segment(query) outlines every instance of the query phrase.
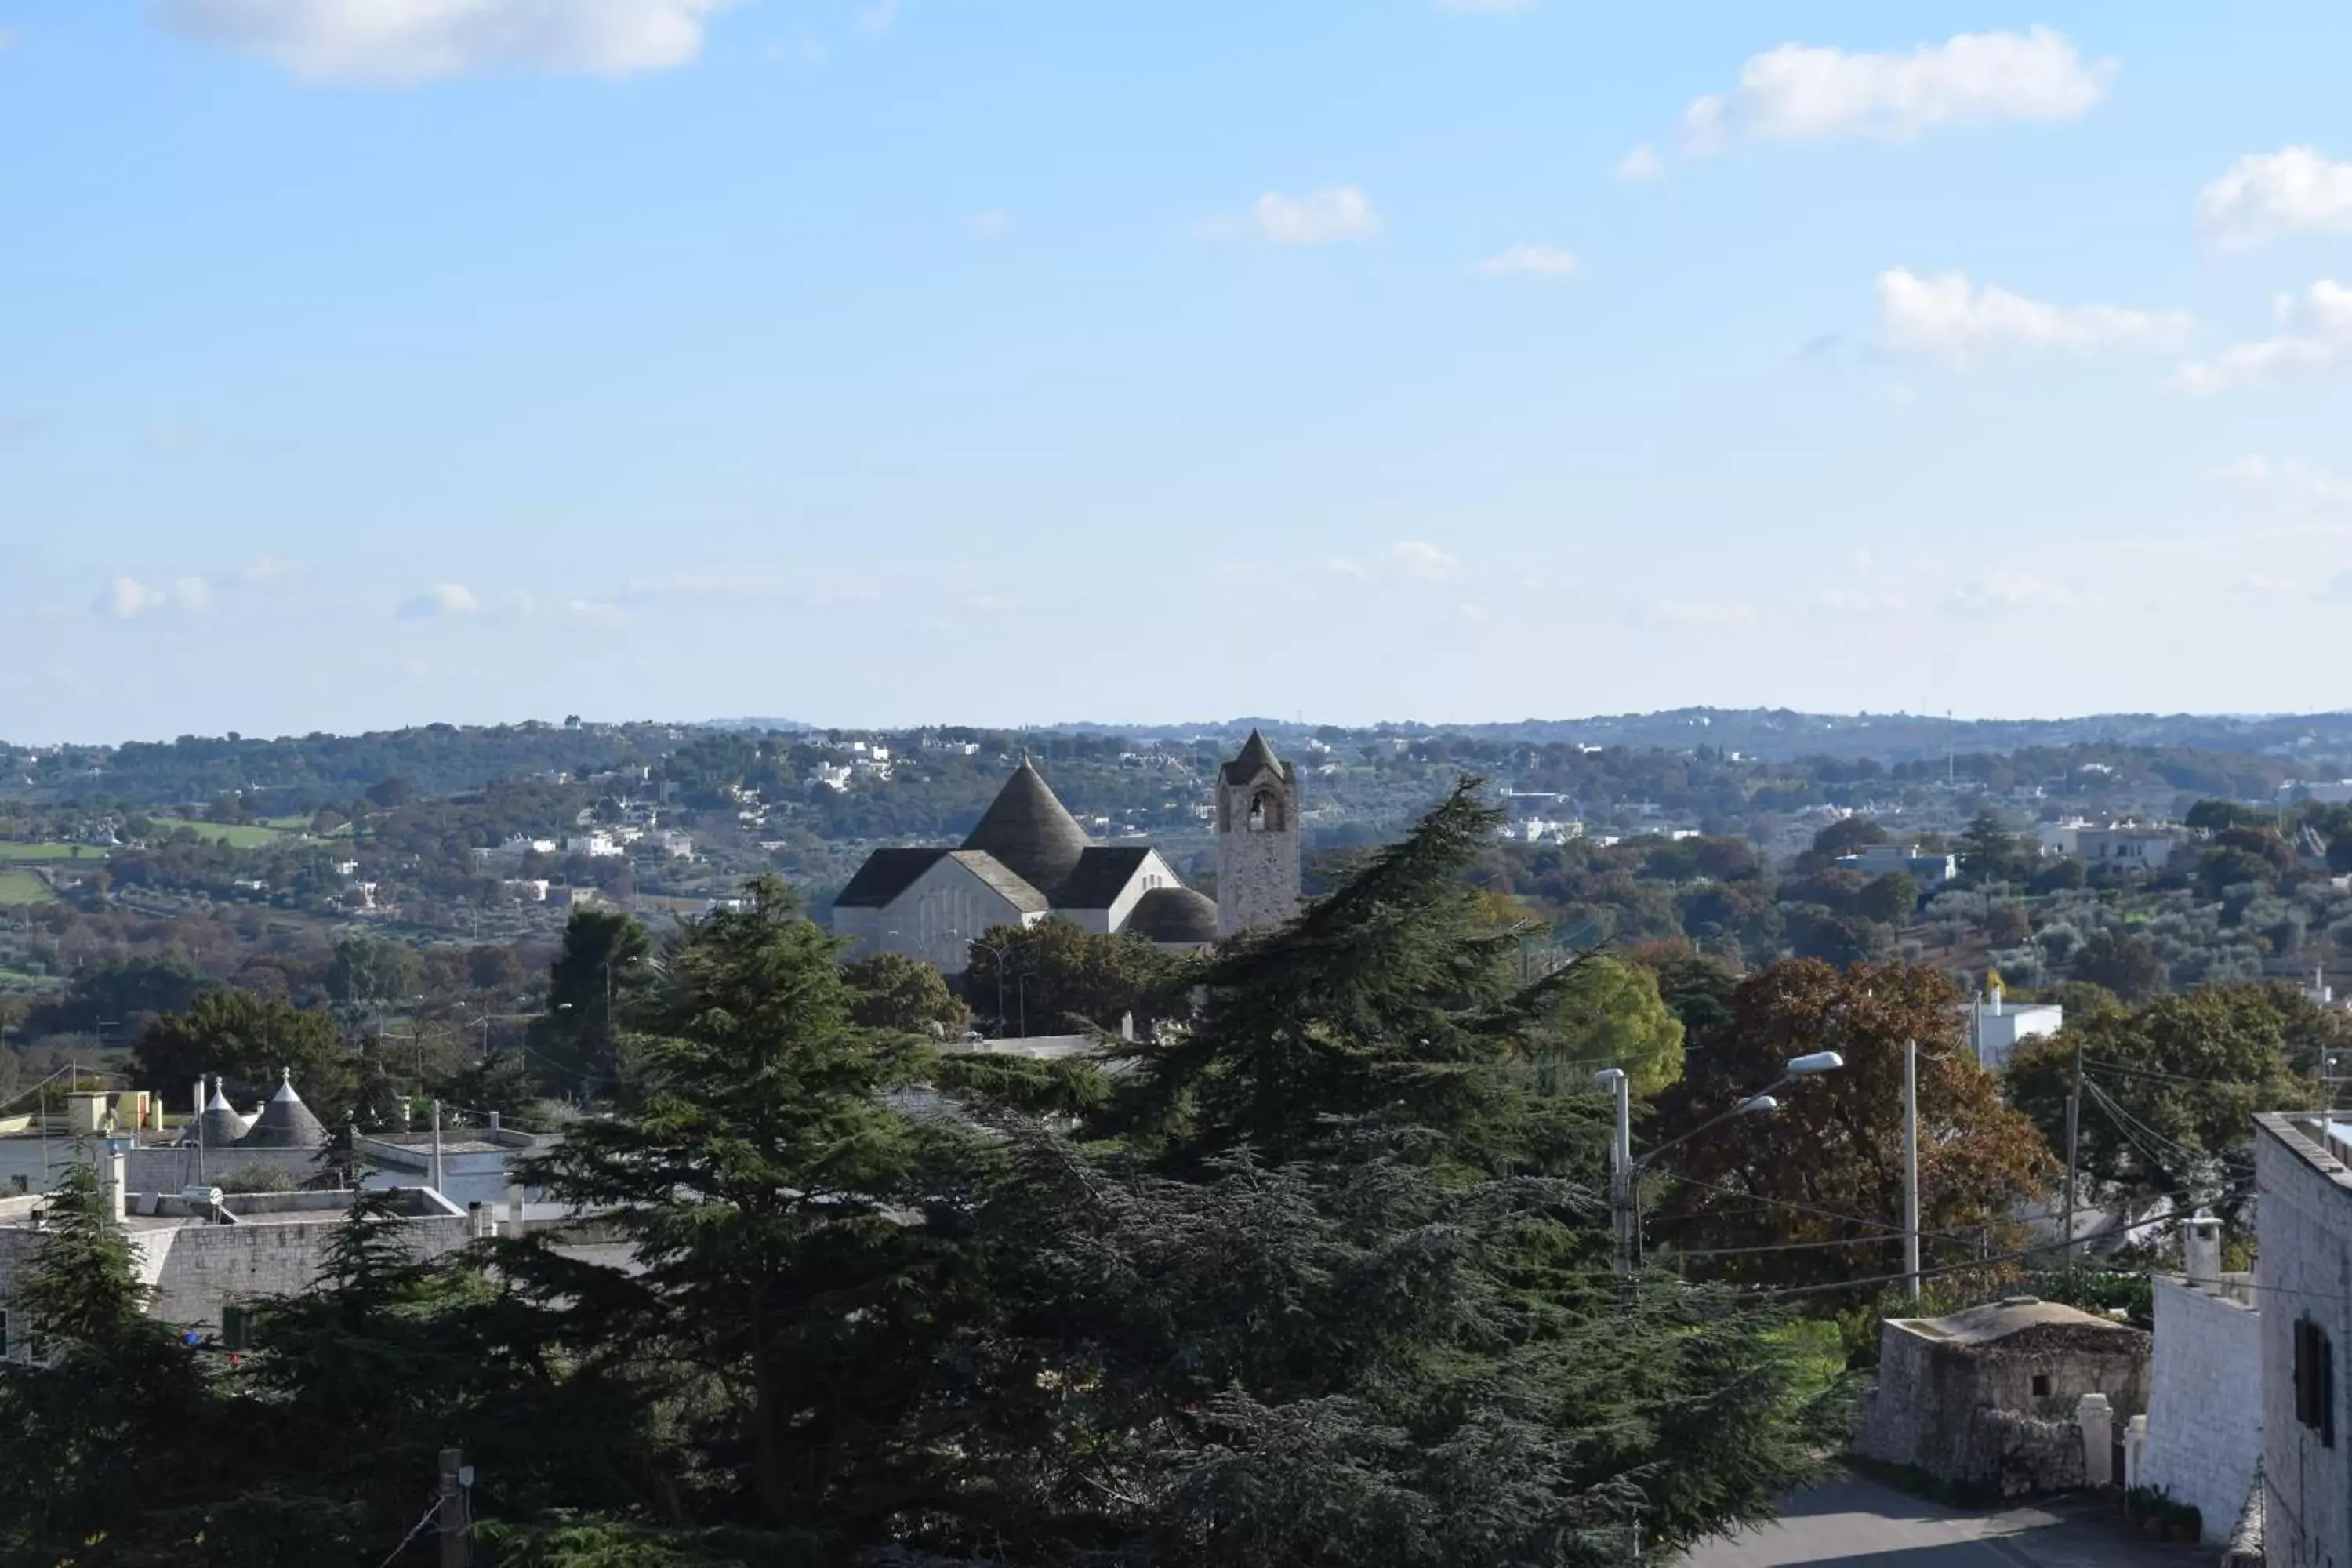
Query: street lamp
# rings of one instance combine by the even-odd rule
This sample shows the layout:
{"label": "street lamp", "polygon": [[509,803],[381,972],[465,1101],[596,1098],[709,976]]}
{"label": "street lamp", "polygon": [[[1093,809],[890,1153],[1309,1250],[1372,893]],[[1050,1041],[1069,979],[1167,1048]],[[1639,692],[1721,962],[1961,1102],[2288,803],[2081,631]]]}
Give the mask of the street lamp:
{"label": "street lamp", "polygon": [[1615,1264],[1618,1273],[1630,1273],[1639,1248],[1638,1189],[1641,1177],[1666,1152],[1726,1122],[1745,1116],[1774,1113],[1780,1104],[1773,1092],[1800,1079],[1834,1071],[1845,1066],[1843,1057],[1834,1050],[1801,1055],[1785,1062],[1780,1076],[1762,1090],[1740,1099],[1731,1108],[1635,1158],[1631,1148],[1630,1079],[1622,1068],[1604,1068],[1591,1075],[1595,1083],[1614,1091],[1615,1130],[1612,1153],[1612,1206],[1615,1223]]}

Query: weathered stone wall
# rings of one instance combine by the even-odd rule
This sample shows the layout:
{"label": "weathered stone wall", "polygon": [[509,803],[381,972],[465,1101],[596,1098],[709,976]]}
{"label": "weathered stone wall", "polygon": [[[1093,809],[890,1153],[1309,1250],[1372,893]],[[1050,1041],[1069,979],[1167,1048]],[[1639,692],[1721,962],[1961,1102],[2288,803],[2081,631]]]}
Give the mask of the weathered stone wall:
{"label": "weathered stone wall", "polygon": [[[201,1224],[133,1230],[142,1279],[156,1291],[149,1314],[179,1326],[210,1331],[219,1329],[224,1305],[272,1295],[299,1293],[318,1280],[337,1228],[337,1215],[324,1215],[291,1223]],[[471,1235],[468,1216],[460,1214],[406,1218],[402,1235],[415,1258],[436,1257],[463,1246]],[[0,1227],[0,1310],[5,1310],[13,1297],[15,1279],[40,1233],[21,1225]]]}
{"label": "weathered stone wall", "polygon": [[2221,1290],[2159,1277],[2154,1282],[2155,1346],[2148,1407],[2147,1435],[2138,1480],[2200,1510],[2205,1541],[2227,1542],[2262,1458],[2261,1315],[2252,1305],[2231,1299]]}
{"label": "weathered stone wall", "polygon": [[[210,1331],[219,1328],[225,1305],[276,1295],[300,1293],[317,1283],[338,1226],[332,1218],[314,1222],[202,1225],[139,1233],[134,1237],[147,1260],[146,1273],[157,1289],[150,1315],[179,1326]],[[401,1230],[413,1258],[432,1258],[464,1245],[470,1236],[468,1220],[461,1215],[405,1220]]]}
{"label": "weathered stone wall", "polygon": [[[2260,1315],[2262,1424],[2265,1478],[2264,1548],[2269,1568],[2344,1568],[2352,1563],[2352,1410],[2347,1409],[2345,1391],[2352,1367],[2352,1180],[2340,1163],[2323,1154],[2284,1117],[2262,1116],[2255,1136],[2258,1251],[2255,1272]],[[2296,1418],[2294,1382],[2294,1324],[2306,1315],[2320,1325],[2333,1346],[2336,1385],[2328,1390],[2337,1428],[2332,1449]]]}
{"label": "weathered stone wall", "polygon": [[2002,1498],[2030,1497],[2081,1489],[2085,1483],[2085,1453],[2082,1428],[2074,1420],[2046,1417],[2012,1410],[1986,1408],[1978,1410],[1969,1430],[1976,1473],[1959,1479],[1994,1487]]}
{"label": "weathered stone wall", "polygon": [[151,1146],[126,1152],[126,1190],[131,1194],[179,1194],[185,1186],[235,1184],[236,1180],[259,1173],[282,1176],[298,1187],[325,1173],[317,1149],[206,1149],[200,1159],[194,1147]]}
{"label": "weathered stone wall", "polygon": [[[1264,774],[1245,787],[1220,783],[1221,801],[1216,845],[1220,933],[1228,935],[1255,927],[1282,923],[1297,913],[1300,896],[1300,843],[1296,776],[1277,782]],[[1279,826],[1254,832],[1246,826],[1252,796],[1270,792],[1281,800]]]}

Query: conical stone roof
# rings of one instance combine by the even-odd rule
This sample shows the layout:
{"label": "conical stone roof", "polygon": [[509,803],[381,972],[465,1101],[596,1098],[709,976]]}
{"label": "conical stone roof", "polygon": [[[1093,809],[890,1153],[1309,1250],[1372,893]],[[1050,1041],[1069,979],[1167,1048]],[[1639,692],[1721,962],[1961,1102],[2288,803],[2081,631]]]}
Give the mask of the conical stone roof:
{"label": "conical stone roof", "polygon": [[1091,841],[1025,757],[961,847],[983,852],[1048,896],[1075,869]]}
{"label": "conical stone roof", "polygon": [[292,1089],[289,1072],[283,1070],[281,1086],[240,1142],[241,1146],[254,1148],[303,1149],[322,1147],[330,1141],[326,1129]]}
{"label": "conical stone roof", "polygon": [[246,1134],[247,1123],[227,1101],[220,1088],[220,1079],[214,1079],[213,1091],[200,1119],[201,1142],[208,1148],[224,1148],[238,1142]]}

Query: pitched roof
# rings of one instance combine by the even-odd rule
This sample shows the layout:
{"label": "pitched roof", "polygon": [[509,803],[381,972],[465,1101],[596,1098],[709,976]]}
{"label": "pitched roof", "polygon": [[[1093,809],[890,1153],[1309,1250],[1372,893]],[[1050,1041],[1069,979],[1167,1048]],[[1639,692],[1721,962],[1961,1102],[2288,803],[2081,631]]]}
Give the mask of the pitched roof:
{"label": "pitched roof", "polygon": [[1254,728],[1239,754],[1220,770],[1224,782],[1235,784],[1245,784],[1263,771],[1281,776],[1284,770],[1261,731]]}
{"label": "pitched roof", "polygon": [[963,849],[950,852],[950,857],[1024,913],[1045,913],[1051,908],[1047,896],[1034,884],[1014,873],[993,856],[984,851]]}
{"label": "pitched roof", "polygon": [[1218,940],[1218,913],[1215,902],[1196,890],[1181,887],[1161,887],[1144,893],[1121,929],[1159,943],[1189,945],[1213,943]]}
{"label": "pitched roof", "polygon": [[1081,826],[1058,800],[1025,757],[962,845],[964,850],[985,852],[1034,889],[1055,889],[1074,870],[1091,842]]}
{"label": "pitched roof", "polygon": [[289,1074],[284,1074],[281,1086],[240,1141],[241,1147],[294,1149],[323,1147],[330,1140],[326,1129],[292,1089]]}
{"label": "pitched roof", "polygon": [[908,848],[881,848],[873,852],[834,900],[836,907],[881,908],[888,905],[950,850],[940,847]]}
{"label": "pitched roof", "polygon": [[1049,893],[1055,909],[1081,910],[1108,910],[1128,886],[1152,851],[1149,846],[1096,846],[1087,847],[1068,876]]}

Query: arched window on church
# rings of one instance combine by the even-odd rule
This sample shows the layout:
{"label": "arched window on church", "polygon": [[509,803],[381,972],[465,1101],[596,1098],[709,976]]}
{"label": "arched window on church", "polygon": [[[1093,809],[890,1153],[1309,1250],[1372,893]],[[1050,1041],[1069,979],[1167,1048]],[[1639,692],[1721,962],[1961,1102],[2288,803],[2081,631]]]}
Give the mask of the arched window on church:
{"label": "arched window on church", "polygon": [[1246,822],[1248,832],[1282,831],[1284,825],[1282,819],[1282,805],[1279,797],[1270,793],[1262,793],[1253,796]]}

